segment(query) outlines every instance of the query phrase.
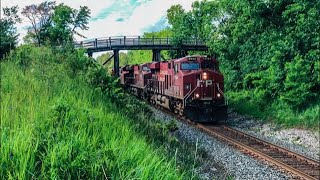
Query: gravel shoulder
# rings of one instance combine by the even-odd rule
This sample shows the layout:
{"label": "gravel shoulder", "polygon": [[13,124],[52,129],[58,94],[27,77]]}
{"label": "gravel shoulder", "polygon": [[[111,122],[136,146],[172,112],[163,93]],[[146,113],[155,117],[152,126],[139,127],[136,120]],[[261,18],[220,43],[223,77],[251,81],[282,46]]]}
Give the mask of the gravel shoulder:
{"label": "gravel shoulder", "polygon": [[196,168],[195,171],[202,179],[228,179],[228,177],[232,177],[235,179],[291,179],[292,177],[274,168],[266,163],[264,163],[244,154],[237,150],[225,144],[201,131],[183,123],[177,120],[173,117],[155,108],[151,107],[154,114],[156,118],[168,123],[174,120],[179,128],[171,134],[176,137],[180,141],[186,142],[197,148],[199,151],[199,156],[202,156],[201,161],[201,165]]}
{"label": "gravel shoulder", "polygon": [[293,128],[285,129],[270,123],[263,123],[260,121],[253,119],[252,117],[240,115],[235,112],[230,112],[227,123],[231,126],[239,130],[252,135],[259,138],[280,146],[288,149],[299,154],[304,155],[313,159],[320,161],[319,157],[320,155],[320,143],[319,145],[320,138],[319,131],[314,131],[303,129]]}

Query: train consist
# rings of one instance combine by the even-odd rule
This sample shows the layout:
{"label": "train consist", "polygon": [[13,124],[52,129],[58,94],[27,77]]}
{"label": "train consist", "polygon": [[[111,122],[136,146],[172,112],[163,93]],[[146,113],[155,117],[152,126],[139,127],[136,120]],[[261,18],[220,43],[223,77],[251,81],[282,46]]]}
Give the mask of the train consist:
{"label": "train consist", "polygon": [[182,116],[185,116],[196,122],[219,122],[227,120],[227,105],[224,93],[224,79],[219,70],[219,63],[215,58],[204,56],[188,56],[183,58],[160,62],[154,62],[137,65],[126,66],[120,69],[120,74],[121,84],[132,93],[139,97],[147,100],[154,104],[161,106],[174,112]]}

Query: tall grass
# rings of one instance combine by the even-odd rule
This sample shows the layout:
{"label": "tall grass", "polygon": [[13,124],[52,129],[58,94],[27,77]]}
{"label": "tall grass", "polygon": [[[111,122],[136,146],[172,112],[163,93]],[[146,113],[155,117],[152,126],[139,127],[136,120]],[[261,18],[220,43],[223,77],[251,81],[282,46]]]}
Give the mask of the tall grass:
{"label": "tall grass", "polygon": [[[1,138],[0,155],[0,179],[28,179],[32,178],[45,179],[135,179],[181,179],[192,178],[184,170],[177,170],[174,161],[167,158],[163,154],[161,148],[157,149],[152,145],[148,144],[146,138],[142,136],[133,129],[134,125],[123,109],[118,109],[113,101],[99,88],[94,89],[88,85],[89,79],[76,69],[70,66],[77,55],[54,54],[49,48],[42,48],[22,47],[1,63],[1,117],[0,134]],[[26,51],[30,54],[19,53],[18,51]],[[20,63],[22,57],[27,63]]]}

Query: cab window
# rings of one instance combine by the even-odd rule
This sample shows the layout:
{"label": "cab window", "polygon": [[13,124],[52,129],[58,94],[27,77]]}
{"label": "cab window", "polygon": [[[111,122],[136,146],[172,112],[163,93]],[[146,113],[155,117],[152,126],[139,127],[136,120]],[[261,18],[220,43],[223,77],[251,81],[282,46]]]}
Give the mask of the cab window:
{"label": "cab window", "polygon": [[196,70],[200,69],[200,67],[199,63],[191,62],[185,62],[187,63],[182,63],[181,66],[181,70]]}
{"label": "cab window", "polygon": [[143,66],[142,69],[144,71],[149,71],[151,69],[147,66]]}

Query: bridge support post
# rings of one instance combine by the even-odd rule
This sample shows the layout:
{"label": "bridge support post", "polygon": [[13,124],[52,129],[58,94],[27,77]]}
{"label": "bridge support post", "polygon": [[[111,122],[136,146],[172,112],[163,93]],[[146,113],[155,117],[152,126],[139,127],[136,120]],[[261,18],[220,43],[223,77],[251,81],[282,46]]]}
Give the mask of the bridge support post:
{"label": "bridge support post", "polygon": [[158,49],[153,49],[152,52],[153,52],[153,56],[152,61],[156,62],[160,62],[161,60],[161,53],[159,52],[162,52]]}
{"label": "bridge support post", "polygon": [[114,50],[114,75],[117,77],[119,77],[119,50]]}

